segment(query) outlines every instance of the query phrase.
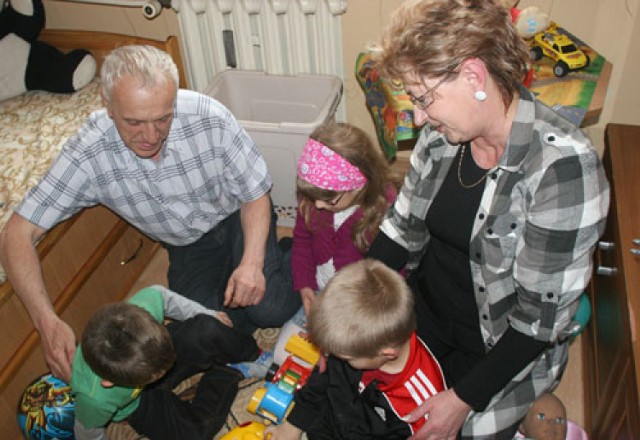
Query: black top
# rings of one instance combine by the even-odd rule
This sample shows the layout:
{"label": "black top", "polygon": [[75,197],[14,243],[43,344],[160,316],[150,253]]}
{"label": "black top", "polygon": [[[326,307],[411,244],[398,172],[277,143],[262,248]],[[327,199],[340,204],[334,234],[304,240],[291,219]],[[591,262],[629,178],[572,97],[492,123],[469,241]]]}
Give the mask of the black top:
{"label": "black top", "polygon": [[[495,393],[501,389],[526,365],[542,351],[546,345],[510,328],[503,336],[500,344],[488,355],[481,337],[478,308],[475,299],[470,267],[469,245],[474,221],[484,190],[484,180],[471,188],[461,186],[458,175],[458,167],[461,149],[430,208],[424,223],[430,234],[430,240],[419,266],[408,281],[416,293],[416,309],[419,335],[425,342],[441,364],[449,385],[454,388],[458,396],[477,411],[482,411]],[[377,258],[397,269],[407,262],[407,252],[383,234],[379,234],[370,249],[368,257]],[[460,177],[465,185],[469,186],[481,179],[487,171],[477,166],[467,145],[460,169]]]}
{"label": "black top", "polygon": [[[479,206],[484,188],[484,181],[471,188],[462,188],[458,178],[458,169],[460,148],[455,162],[445,179],[429,210],[425,223],[430,235],[430,240],[417,272],[417,283],[422,297],[431,313],[431,317],[443,333],[447,344],[474,356],[484,355],[484,345],[481,339],[477,305],[474,297],[470,266],[469,247],[474,219]],[[463,160],[460,174],[466,185],[476,182],[486,174],[486,170],[479,168],[473,160],[467,146]]]}

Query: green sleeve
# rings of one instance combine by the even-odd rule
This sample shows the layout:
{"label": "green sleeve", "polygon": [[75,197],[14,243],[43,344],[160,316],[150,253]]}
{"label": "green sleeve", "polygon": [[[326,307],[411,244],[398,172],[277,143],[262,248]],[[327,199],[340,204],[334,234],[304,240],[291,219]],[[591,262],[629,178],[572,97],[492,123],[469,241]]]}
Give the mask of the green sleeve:
{"label": "green sleeve", "polygon": [[162,322],[164,319],[164,299],[162,293],[157,289],[153,287],[148,287],[139,291],[128,300],[129,303],[137,305],[148,311],[158,322]]}

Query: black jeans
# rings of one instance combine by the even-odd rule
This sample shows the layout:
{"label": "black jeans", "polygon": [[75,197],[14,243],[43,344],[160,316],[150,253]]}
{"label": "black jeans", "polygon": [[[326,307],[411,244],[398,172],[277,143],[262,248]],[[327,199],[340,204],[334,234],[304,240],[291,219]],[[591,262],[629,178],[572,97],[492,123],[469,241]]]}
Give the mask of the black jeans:
{"label": "black jeans", "polygon": [[[239,264],[243,254],[243,236],[239,210],[224,220],[194,243],[186,246],[164,246],[168,251],[170,263],[168,278],[170,289],[215,310],[223,310],[224,294],[230,275]],[[265,259],[263,272],[266,280],[266,290],[263,300],[257,305],[234,309],[228,308],[224,309],[234,323],[234,328],[246,333],[251,333],[257,328],[280,327],[301,307],[301,296],[293,291],[290,261],[290,253],[283,253],[278,245],[276,231],[276,214],[271,206],[271,223],[265,251]]]}
{"label": "black jeans", "polygon": [[[139,433],[153,440],[175,440],[179,439],[200,440],[211,440],[224,424],[238,389],[238,383],[243,377],[237,370],[225,366],[226,363],[254,360],[259,353],[254,338],[227,327],[209,315],[199,315],[181,322],[173,322],[166,326],[171,335],[176,355],[174,367],[159,381],[144,388],[142,392],[139,406],[126,420]],[[190,402],[180,400],[171,390],[183,380],[199,372],[205,372],[198,385],[194,399]]]}

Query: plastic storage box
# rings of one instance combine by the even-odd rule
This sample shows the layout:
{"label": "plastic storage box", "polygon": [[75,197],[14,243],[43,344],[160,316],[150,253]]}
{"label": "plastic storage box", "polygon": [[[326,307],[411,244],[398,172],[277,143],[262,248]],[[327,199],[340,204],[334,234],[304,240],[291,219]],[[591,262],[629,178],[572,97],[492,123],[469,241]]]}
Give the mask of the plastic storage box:
{"label": "plastic storage box", "polygon": [[260,71],[238,70],[225,70],[217,75],[203,93],[212,97],[224,104],[235,116],[259,147],[265,159],[274,183],[271,194],[278,216],[278,225],[294,226],[296,210],[296,166],[303,147],[312,131],[319,126],[333,118],[342,95],[342,83],[340,77],[327,75],[285,75],[269,74]]}

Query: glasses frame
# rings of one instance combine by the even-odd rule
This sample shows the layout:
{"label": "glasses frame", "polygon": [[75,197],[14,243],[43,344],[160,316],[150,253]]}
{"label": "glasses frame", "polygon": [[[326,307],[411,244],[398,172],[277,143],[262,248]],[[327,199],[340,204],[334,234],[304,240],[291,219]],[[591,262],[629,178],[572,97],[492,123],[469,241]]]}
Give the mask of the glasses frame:
{"label": "glasses frame", "polygon": [[414,107],[424,111],[435,102],[435,93],[437,89],[453,75],[458,72],[453,72],[446,73],[432,88],[427,90],[421,95],[419,97],[415,97],[409,94],[409,99],[411,103]]}
{"label": "glasses frame", "polygon": [[344,191],[342,192],[334,198],[330,200],[324,200],[324,203],[332,207],[335,207],[340,201],[346,193],[346,191]]}

